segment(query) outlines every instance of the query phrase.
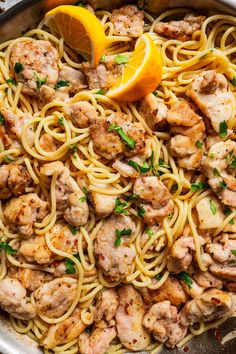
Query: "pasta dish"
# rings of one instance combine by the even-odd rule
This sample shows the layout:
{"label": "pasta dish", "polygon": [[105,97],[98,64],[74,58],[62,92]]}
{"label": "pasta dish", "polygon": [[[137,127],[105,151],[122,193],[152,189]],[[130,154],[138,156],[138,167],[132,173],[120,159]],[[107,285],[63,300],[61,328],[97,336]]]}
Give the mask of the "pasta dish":
{"label": "pasta dish", "polygon": [[234,316],[236,309],[236,145],[235,137],[236,61],[236,20],[234,16],[219,14],[206,17],[185,9],[173,9],[156,16],[134,5],[127,5],[112,11],[96,10],[78,2],[76,6],[65,5],[51,10],[39,24],[19,37],[0,44],[0,308],[9,314],[11,324],[17,332],[28,335],[42,347],[45,353],[118,354],[139,351],[157,353],[161,346],[181,347],[194,336],[198,335]]}

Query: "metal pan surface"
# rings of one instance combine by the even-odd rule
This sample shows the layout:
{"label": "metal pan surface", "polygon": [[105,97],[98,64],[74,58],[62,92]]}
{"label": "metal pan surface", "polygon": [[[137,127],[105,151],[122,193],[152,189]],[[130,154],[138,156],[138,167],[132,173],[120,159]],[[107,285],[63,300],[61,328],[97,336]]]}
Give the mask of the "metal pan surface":
{"label": "metal pan surface", "polygon": [[[29,27],[37,23],[44,14],[44,0],[7,0],[4,2],[0,1],[0,5],[7,10],[0,17],[0,44],[4,41],[15,37],[19,35]],[[229,341],[223,347],[221,344],[221,338],[231,331],[236,329],[236,318],[232,318],[228,320],[217,329],[213,329],[201,335],[194,338],[181,349],[176,348],[172,350],[162,347],[159,352],[161,354],[179,354],[183,353],[196,354],[236,354],[236,339]],[[179,7],[186,7],[195,9],[199,12],[207,13],[218,12],[223,12],[236,16],[236,0],[146,0],[145,3],[149,10],[154,13],[160,13],[168,8]],[[7,317],[0,310],[0,354],[43,354],[42,350],[38,348],[37,344],[27,336],[16,333],[12,328]],[[117,0],[87,0],[96,8],[110,9],[133,1]],[[146,354],[144,351],[137,354]]]}

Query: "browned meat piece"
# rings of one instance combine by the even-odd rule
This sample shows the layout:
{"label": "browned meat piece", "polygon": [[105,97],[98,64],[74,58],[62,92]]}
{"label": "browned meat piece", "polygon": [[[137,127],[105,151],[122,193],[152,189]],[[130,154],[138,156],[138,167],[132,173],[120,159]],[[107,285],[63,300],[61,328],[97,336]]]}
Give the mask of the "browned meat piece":
{"label": "browned meat piece", "polygon": [[89,122],[90,118],[92,120],[98,118],[98,114],[96,110],[89,102],[85,101],[80,101],[64,107],[66,118],[70,119],[75,126],[79,128],[86,128],[89,126]]}
{"label": "browned meat piece", "polygon": [[146,122],[152,130],[157,130],[157,131],[163,128],[163,127],[166,123],[166,119],[168,111],[168,110],[167,106],[163,103],[158,101],[157,97],[155,97],[155,95],[151,93],[144,97],[140,102],[140,107],[139,111],[140,115],[144,118]]}
{"label": "browned meat piece", "polygon": [[171,127],[170,131],[171,137],[170,141],[169,146],[170,151],[173,156],[177,157],[177,161],[180,166],[190,170],[193,169],[200,168],[203,154],[203,147],[199,148],[196,144],[197,142],[203,144],[204,135],[205,127],[204,123],[201,117],[197,114],[195,112],[191,106],[187,101],[179,101],[173,105],[167,115],[167,120]]}
{"label": "browned meat piece", "polygon": [[82,333],[79,338],[79,345],[80,353],[83,354],[105,354],[105,353],[109,347],[111,342],[116,336],[116,328],[114,327],[98,328],[94,327],[94,328],[91,333],[92,334],[86,333]]}
{"label": "browned meat piece", "polygon": [[117,309],[119,305],[119,300],[118,295],[115,289],[108,289],[99,294],[96,304],[96,307],[94,317],[94,321],[97,323],[102,320],[106,321],[108,324],[115,317]]}
{"label": "browned meat piece", "polygon": [[155,339],[165,344],[169,347],[173,347],[179,342],[183,339],[187,332],[187,328],[179,323],[179,317],[178,312],[176,307],[171,305],[170,301],[163,301],[153,305],[146,314],[143,319],[143,324],[153,335]]}
{"label": "browned meat piece", "polygon": [[135,37],[139,37],[143,34],[144,22],[144,13],[143,11],[139,11],[137,7],[132,5],[126,5],[128,6],[124,6],[119,9],[113,10],[111,18],[111,22],[113,23],[114,29],[114,35],[123,36]]}
{"label": "browned meat piece", "polygon": [[166,37],[173,39],[173,38],[184,42],[184,41],[191,40],[192,36],[194,32],[200,29],[205,18],[204,16],[195,16],[191,14],[186,14],[183,20],[177,21],[171,21],[166,23],[162,22],[157,23],[154,29],[155,32]]}
{"label": "browned meat piece", "polygon": [[180,313],[180,319],[181,323],[185,326],[191,325],[197,322],[203,321],[205,322],[212,321],[225,316],[229,316],[233,314],[236,308],[236,302],[235,295],[216,289],[210,289],[194,299],[188,302],[182,309]]}
{"label": "browned meat piece", "polygon": [[171,275],[170,275],[161,287],[155,290],[154,290],[147,288],[140,288],[138,289],[140,292],[144,300],[147,305],[152,304],[166,300],[169,300],[173,305],[178,306],[183,304],[187,302],[188,297],[187,293],[184,290],[179,280],[175,277]]}
{"label": "browned meat piece", "polygon": [[18,165],[8,164],[10,165],[4,165],[0,166],[0,199],[7,199],[11,197],[13,195],[17,196],[25,193],[25,189],[29,186],[32,181],[30,176],[26,168],[22,166]]}
{"label": "browned meat piece", "polygon": [[234,98],[233,94],[230,89],[227,80],[223,74],[217,73],[213,70],[204,71],[194,78],[187,90],[187,94],[195,103],[204,115],[205,117],[209,119],[213,129],[217,132],[221,131],[220,130],[220,124],[225,121],[226,123],[233,118],[234,108]]}

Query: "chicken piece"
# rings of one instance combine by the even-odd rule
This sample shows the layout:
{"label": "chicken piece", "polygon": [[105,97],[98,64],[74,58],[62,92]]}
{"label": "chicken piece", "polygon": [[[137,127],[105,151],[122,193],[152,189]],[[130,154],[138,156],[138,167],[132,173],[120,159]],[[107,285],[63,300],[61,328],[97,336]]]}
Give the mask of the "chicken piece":
{"label": "chicken piece", "polygon": [[65,343],[67,343],[77,338],[83,332],[86,327],[86,325],[82,322],[81,317],[81,309],[77,307],[74,311],[68,318],[61,322],[57,324],[51,325],[43,335],[40,341],[40,345],[45,347],[47,349],[52,349],[56,346]]}
{"label": "chicken piece", "polygon": [[102,320],[106,321],[108,323],[115,317],[117,309],[119,305],[119,299],[117,293],[114,289],[107,289],[99,294],[96,304],[95,314],[94,315],[94,319],[95,323],[96,323]]}
{"label": "chicken piece", "polygon": [[89,102],[85,101],[80,101],[64,107],[64,111],[66,116],[66,118],[71,120],[75,127],[82,128],[87,128],[89,125],[89,120],[97,119],[98,118],[98,114],[95,108]]}
{"label": "chicken piece", "polygon": [[[112,195],[104,194],[92,191],[90,193],[90,199],[92,203],[95,210],[95,213],[100,216],[105,217],[112,213],[114,209],[117,196],[116,195]],[[108,190],[114,191],[116,189],[112,188],[109,184],[98,184],[93,186]]]}
{"label": "chicken piece", "polygon": [[213,191],[224,204],[236,207],[236,178],[232,175],[232,171],[230,167],[236,153],[236,142],[229,139],[226,141],[217,143],[211,146],[209,150],[208,155],[203,162],[203,172],[208,178],[208,182]]}
{"label": "chicken piece", "polygon": [[34,230],[33,226],[35,221],[40,221],[48,214],[49,208],[48,202],[43,201],[38,197],[36,193],[28,193],[30,194],[20,196],[17,198],[13,198],[8,202],[6,203],[5,208],[3,213],[6,220],[14,229],[21,234],[21,237],[27,238],[31,236]]}
{"label": "chicken piece", "polygon": [[[0,125],[0,137],[3,144],[6,149],[15,148],[21,149],[21,138],[22,132],[24,125],[28,124],[33,118],[31,114],[29,113],[15,114],[8,109],[1,108],[1,113],[4,118],[4,125]],[[34,134],[33,127],[29,126],[26,131],[26,136],[27,144],[32,148],[34,141]]]}
{"label": "chicken piece", "polygon": [[69,169],[65,167],[61,161],[45,164],[41,169],[41,173],[47,176],[51,176],[55,173],[58,173],[55,189],[56,189],[56,198],[57,210],[61,210],[64,211],[64,217],[67,222],[72,225],[77,226],[85,225],[88,219],[89,215],[88,203],[84,199],[84,194],[79,187],[75,180],[70,175]]}
{"label": "chicken piece", "polygon": [[216,320],[225,316],[230,317],[234,313],[235,309],[235,295],[216,289],[211,289],[206,291],[202,294],[194,299],[190,301],[184,306],[180,312],[180,321],[182,325],[186,326],[191,325],[197,322],[207,322],[211,321]]}
{"label": "chicken piece", "polygon": [[114,35],[134,37],[134,38],[139,37],[143,34],[144,24],[144,13],[145,12],[138,10],[137,6],[132,5],[128,5],[120,8],[121,9],[116,9],[112,11],[111,22],[113,24],[114,28]]}
{"label": "chicken piece", "polygon": [[40,138],[39,140],[39,144],[42,149],[47,152],[53,152],[57,151],[61,144],[61,143],[50,135],[46,133],[43,133]]}
{"label": "chicken piece", "polygon": [[77,280],[67,277],[58,278],[46,283],[37,289],[34,294],[36,302],[36,310],[38,314],[45,316],[49,318],[57,318],[61,316],[68,311],[74,300],[76,295],[77,287]]}
{"label": "chicken piece", "polygon": [[151,339],[149,334],[142,324],[143,317],[145,313],[144,304],[142,298],[137,290],[131,285],[123,285],[118,291],[119,298],[120,304],[116,313],[116,317],[117,327],[118,336],[122,344],[127,348],[133,351],[137,351],[145,349],[150,343]]}
{"label": "chicken piece", "polygon": [[207,271],[204,272],[199,270],[195,270],[193,275],[193,279],[198,283],[198,285],[205,289],[212,288],[214,288],[221,289],[223,285],[221,280],[220,279],[209,272]]}
{"label": "chicken piece", "polygon": [[143,207],[145,211],[144,220],[148,223],[152,223],[157,222],[164,217],[168,215],[173,211],[174,205],[173,201],[171,199],[171,195],[166,187],[157,177],[153,176],[148,176],[146,177],[140,177],[136,179],[133,189],[133,193],[137,195],[140,199],[144,201],[145,203]]}
{"label": "chicken piece", "polygon": [[190,277],[191,279],[191,286],[184,281],[186,280],[181,280],[181,283],[183,287],[186,292],[190,297],[195,298],[203,293],[205,289],[197,283],[194,279]]}
{"label": "chicken piece", "polygon": [[116,328],[114,327],[102,328],[97,328],[95,327],[92,332],[91,334],[86,333],[82,333],[79,338],[79,345],[80,353],[83,354],[105,354],[105,353],[109,347],[111,342],[116,336]]}
{"label": "chicken piece", "polygon": [[224,284],[229,291],[234,292],[236,293],[236,282],[229,282],[225,284]]}
{"label": "chicken piece", "polygon": [[98,258],[98,263],[103,272],[110,277],[112,281],[118,281],[123,279],[132,272],[132,264],[133,260],[136,255],[135,250],[129,246],[129,239],[131,235],[123,235],[120,239],[120,245],[117,246],[116,240],[119,238],[116,233],[116,230],[121,231],[125,229],[130,230],[131,234],[135,232],[135,225],[130,217],[120,214],[118,215],[113,215],[106,220],[103,225],[100,229],[97,235],[94,245],[94,249],[95,253]]}
{"label": "chicken piece", "polygon": [[210,271],[215,275],[220,278],[222,278],[228,280],[236,281],[236,268],[234,262],[235,262],[235,258],[234,257],[233,263],[228,265],[216,264],[211,265],[210,267]]}
{"label": "chicken piece", "polygon": [[150,309],[145,315],[143,319],[143,324],[145,328],[146,328],[153,334],[154,338],[162,343],[166,343],[167,346],[172,348],[179,342],[183,339],[187,332],[187,328],[180,324],[178,312],[176,307],[171,305],[170,301],[167,300],[154,304]]}
{"label": "chicken piece", "polygon": [[155,290],[147,288],[140,288],[138,289],[140,292],[146,304],[148,304],[148,305],[163,301],[168,300],[175,306],[179,306],[183,304],[188,300],[188,296],[180,282],[175,276],[171,275],[170,275],[161,287]]}
{"label": "chicken piece", "polygon": [[169,150],[173,156],[177,157],[177,161],[180,166],[190,170],[195,169],[200,167],[203,154],[203,149],[196,146],[197,141],[201,143],[205,137],[204,133],[205,129],[204,123],[201,117],[197,114],[195,112],[190,104],[186,101],[179,101],[172,106],[167,115],[167,120],[171,127],[170,131],[171,137],[169,145]]}
{"label": "chicken piece", "polygon": [[186,14],[183,20],[177,21],[171,21],[166,23],[162,22],[157,22],[154,28],[154,32],[168,38],[175,39],[179,40],[184,42],[185,41],[191,40],[193,35],[195,31],[200,30],[201,27],[205,18],[204,16],[195,16],[192,14]]}
{"label": "chicken piece", "polygon": [[19,250],[20,254],[29,262],[34,262],[41,265],[48,265],[54,260],[54,256],[53,254],[47,246],[44,235],[38,235],[22,241]]}
{"label": "chicken piece", "polygon": [[140,101],[140,106],[139,113],[145,120],[148,125],[152,130],[157,131],[164,127],[166,123],[166,119],[168,111],[168,110],[167,106],[163,103],[158,101],[158,98],[153,94],[151,93],[147,95]]}
{"label": "chicken piece", "polygon": [[0,307],[5,311],[9,313],[14,317],[23,320],[28,320],[33,319],[36,315],[35,309],[26,296],[26,290],[18,280],[10,278],[4,278],[0,283]]}
{"label": "chicken piece", "polygon": [[213,70],[207,70],[209,71],[204,71],[194,78],[188,88],[186,93],[188,97],[190,97],[198,107],[204,115],[209,120],[214,131],[219,132],[220,130],[220,124],[225,121],[226,123],[233,118],[234,110],[234,98],[233,94],[230,89],[227,80],[223,74],[217,73]]}
{"label": "chicken piece", "polygon": [[39,92],[42,82],[50,87],[54,87],[58,79],[58,64],[59,58],[57,50],[55,49],[49,41],[39,40],[29,40],[22,42],[18,42],[12,47],[10,60],[14,69],[14,74],[17,81],[23,83],[22,92],[25,94],[37,96]]}
{"label": "chicken piece", "polygon": [[[138,172],[132,167],[127,164],[126,161],[120,160],[121,159],[116,159],[114,163],[113,162],[112,167],[116,170],[124,177],[136,178],[140,176],[140,173]],[[133,162],[135,159],[136,158],[132,158]]]}
{"label": "chicken piece", "polygon": [[18,165],[8,164],[9,165],[4,165],[0,166],[0,199],[7,199],[9,198],[13,195],[17,196],[25,193],[25,189],[29,186],[32,181],[30,176],[26,168],[22,166]]}
{"label": "chicken piece", "polygon": [[23,83],[23,87],[22,92],[31,95],[36,95],[39,93],[41,86],[47,83],[48,87],[53,87],[57,80],[58,76],[58,61],[59,59],[57,51],[52,45],[49,41],[37,40],[33,40],[29,41],[21,42],[15,44],[11,52],[11,62],[14,69],[14,73],[17,81]]}
{"label": "chicken piece", "polygon": [[58,88],[58,91],[65,92],[67,92],[71,94],[75,94],[80,91],[86,88],[87,87],[87,83],[85,75],[79,70],[77,70],[71,67],[65,66],[63,66],[59,73],[59,77],[58,82],[63,81],[67,82],[67,86],[62,87]]}
{"label": "chicken piece", "polygon": [[236,240],[232,239],[229,239],[228,234],[221,234],[220,237],[221,235],[220,243],[211,243],[206,245],[205,248],[206,252],[208,252],[215,261],[221,263],[228,263],[234,260],[235,256],[232,251],[236,250]]}
{"label": "chicken piece", "polygon": [[207,196],[199,201],[196,205],[196,209],[198,214],[199,224],[200,222],[199,228],[205,230],[210,229],[214,229],[220,226],[225,218],[225,216],[221,210],[221,206],[217,198],[212,196]]}
{"label": "chicken piece", "polygon": [[87,78],[89,89],[102,89],[106,90],[113,86],[115,82],[117,77],[122,73],[122,69],[123,65],[117,65],[114,59],[106,59],[105,63],[101,63],[95,68],[93,68],[91,64],[87,62],[82,63],[83,67],[83,70]]}
{"label": "chicken piece", "polygon": [[[193,257],[193,251],[195,251],[195,249],[194,238],[190,236],[182,236],[176,240],[173,244],[171,250],[171,254],[168,256],[167,267],[170,272],[179,273],[183,271],[187,270],[192,261]],[[203,238],[199,236],[199,240],[203,245],[204,242]]]}
{"label": "chicken piece", "polygon": [[38,288],[43,284],[53,279],[53,276],[50,274],[40,270],[33,270],[25,268],[18,268],[16,272],[15,272],[10,276],[12,277],[19,280],[24,288],[31,291],[35,291]]}

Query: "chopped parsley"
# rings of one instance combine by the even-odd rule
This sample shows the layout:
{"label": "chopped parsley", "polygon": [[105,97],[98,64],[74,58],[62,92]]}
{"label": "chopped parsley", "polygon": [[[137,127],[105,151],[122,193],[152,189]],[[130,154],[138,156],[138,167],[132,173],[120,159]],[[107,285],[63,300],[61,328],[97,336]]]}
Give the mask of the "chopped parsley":
{"label": "chopped parsley", "polygon": [[127,203],[124,203],[120,202],[119,198],[116,198],[114,212],[118,214],[122,214],[127,215],[128,213],[128,212],[125,208],[127,207]]}
{"label": "chopped parsley", "polygon": [[16,85],[16,83],[14,79],[8,79],[7,78],[6,83]]}
{"label": "chopped parsley", "polygon": [[[74,261],[72,261],[72,260],[68,258],[65,262],[66,270],[65,272],[68,274],[75,274],[76,272],[76,267]],[[79,254],[75,254],[77,255],[73,255],[80,263],[81,261]]]}
{"label": "chopped parsley", "polygon": [[76,6],[85,8],[85,5],[81,2],[77,2],[73,5]]}
{"label": "chopped parsley", "polygon": [[114,123],[113,123],[109,126],[108,131],[111,132],[116,131],[128,146],[129,148],[134,149],[136,145],[136,141],[132,138],[130,137],[124,132],[123,128],[118,126]]}
{"label": "chopped parsley", "polygon": [[236,250],[231,250],[231,252],[236,258]]}
{"label": "chopped parsley", "polygon": [[171,167],[165,163],[164,160],[160,159],[159,160],[158,166],[159,165],[161,167],[168,169]]}
{"label": "chopped parsley", "polygon": [[62,126],[64,126],[64,117],[62,116],[58,118],[58,124]]}
{"label": "chopped parsley", "polygon": [[21,63],[17,62],[16,64],[15,62],[14,69],[15,73],[19,74],[19,73],[23,71],[24,69],[23,65]]}
{"label": "chopped parsley", "polygon": [[209,203],[210,204],[210,208],[213,215],[215,215],[217,211],[217,208],[215,204],[211,199]]}
{"label": "chopped parsley", "polygon": [[197,140],[195,144],[195,145],[198,149],[202,149],[203,145],[203,142],[202,142],[198,140]]}
{"label": "chopped parsley", "polygon": [[124,236],[130,236],[132,234],[132,230],[130,229],[125,229],[125,228],[121,230],[116,229],[115,231],[116,237],[116,238],[114,242],[115,247],[119,247],[121,243],[121,237]]}
{"label": "chopped parsley", "polygon": [[233,86],[236,87],[236,77],[235,75],[231,81],[230,81]]}
{"label": "chopped parsley", "polygon": [[16,253],[16,249],[15,251],[8,243],[4,242],[0,242],[0,250],[5,250],[6,253],[10,255],[12,255]]}
{"label": "chopped parsley", "polygon": [[158,281],[162,279],[163,275],[164,274],[160,273],[155,276],[156,280],[158,280]]}
{"label": "chopped parsley", "polygon": [[10,163],[15,160],[11,158],[6,156],[7,157],[3,157],[3,161],[8,162],[6,163]]}
{"label": "chopped parsley", "polygon": [[123,55],[118,54],[115,58],[116,65],[117,64],[124,64],[128,62],[129,60],[129,56]]}
{"label": "chopped parsley", "polygon": [[48,78],[40,79],[35,73],[36,80],[36,84],[38,91],[41,87],[41,86],[45,84],[47,79]]}
{"label": "chopped parsley", "polygon": [[84,194],[85,195],[81,197],[80,200],[81,202],[85,202],[87,199],[88,191],[86,187],[83,187],[82,190]]}
{"label": "chopped parsley", "polygon": [[191,278],[187,272],[181,272],[181,274],[180,272],[178,276],[179,278],[179,279],[183,280],[189,288],[190,289],[192,288],[193,282],[192,278]]}
{"label": "chopped parsley", "polygon": [[208,157],[209,155],[209,158],[213,158],[211,159],[215,158],[215,154],[213,153],[209,153]]}
{"label": "chopped parsley", "polygon": [[224,181],[220,181],[219,184],[220,187],[224,189],[227,189],[228,186],[227,185]]}
{"label": "chopped parsley", "polygon": [[0,125],[4,125],[5,124],[5,120],[3,115],[2,114],[1,112],[0,114]]}
{"label": "chopped parsley", "polygon": [[138,196],[135,194],[133,193],[128,196],[127,197],[127,201],[130,202],[136,200]]}
{"label": "chopped parsley", "polygon": [[229,216],[232,212],[232,211],[229,207],[225,207],[223,211],[224,215]]}
{"label": "chopped parsley", "polygon": [[76,235],[78,231],[78,228],[75,226],[69,224],[68,227],[73,235]]}
{"label": "chopped parsley", "polygon": [[54,87],[55,90],[57,90],[62,87],[66,87],[70,86],[70,82],[67,80],[59,80],[55,86]]}
{"label": "chopped parsley", "polygon": [[220,123],[220,128],[219,135],[221,138],[225,138],[227,135],[227,123],[224,121]]}
{"label": "chopped parsley", "polygon": [[144,205],[140,205],[138,208],[138,212],[137,210],[138,216],[141,216],[139,217],[143,218],[145,214],[145,210],[143,206]]}
{"label": "chopped parsley", "polygon": [[227,162],[231,162],[233,158],[233,155],[234,151],[233,150],[227,155],[226,160]]}
{"label": "chopped parsley", "polygon": [[156,91],[154,91],[153,94],[155,97],[158,97],[158,92]]}
{"label": "chopped parsley", "polygon": [[101,89],[97,91],[96,94],[105,95],[107,91],[103,89]]}
{"label": "chopped parsley", "polygon": [[106,61],[106,56],[107,55],[103,54],[100,60],[101,63],[105,63]]}
{"label": "chopped parsley", "polygon": [[142,173],[146,173],[150,171],[151,170],[151,166],[148,165],[147,162],[144,162],[143,166],[140,166],[139,164],[132,160],[129,160],[128,163],[128,165],[134,168],[137,172]]}
{"label": "chopped parsley", "polygon": [[214,168],[213,171],[214,176],[221,177],[221,175],[219,171],[217,170],[219,169]]}
{"label": "chopped parsley", "polygon": [[235,169],[236,167],[236,158],[234,158],[229,167]]}
{"label": "chopped parsley", "polygon": [[195,192],[199,190],[206,189],[208,188],[208,184],[204,182],[197,182],[195,183],[191,183],[191,191]]}
{"label": "chopped parsley", "polygon": [[229,222],[230,225],[233,225],[234,223],[234,219],[231,219]]}
{"label": "chopped parsley", "polygon": [[154,231],[150,228],[147,228],[145,231],[145,233],[149,235],[150,237],[154,235]]}
{"label": "chopped parsley", "polygon": [[69,147],[70,150],[72,154],[74,154],[78,151],[78,147],[77,144],[71,144]]}

